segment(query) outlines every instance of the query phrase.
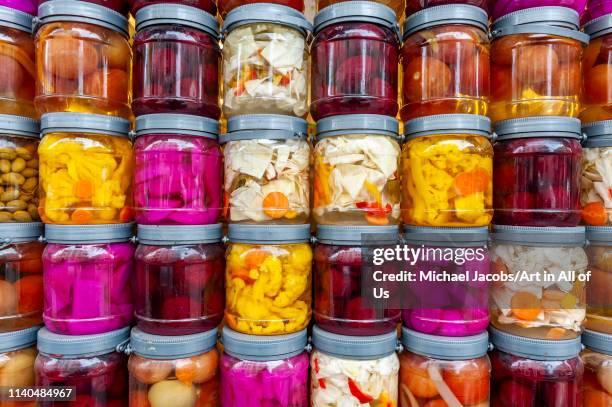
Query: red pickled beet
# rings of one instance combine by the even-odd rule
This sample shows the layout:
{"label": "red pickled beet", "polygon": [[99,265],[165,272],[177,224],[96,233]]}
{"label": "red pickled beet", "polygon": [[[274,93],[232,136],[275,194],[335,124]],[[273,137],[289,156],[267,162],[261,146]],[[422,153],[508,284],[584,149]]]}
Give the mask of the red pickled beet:
{"label": "red pickled beet", "polygon": [[535,407],[535,391],[531,386],[517,382],[513,380],[508,380],[501,384],[499,391],[501,393],[499,398],[502,403],[499,407]]}

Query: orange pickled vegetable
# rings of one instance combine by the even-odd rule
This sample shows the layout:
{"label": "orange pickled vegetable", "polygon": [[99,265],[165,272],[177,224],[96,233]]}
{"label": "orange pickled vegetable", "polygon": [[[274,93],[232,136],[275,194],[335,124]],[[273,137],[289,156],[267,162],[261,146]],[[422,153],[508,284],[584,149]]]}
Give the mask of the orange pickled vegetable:
{"label": "orange pickled vegetable", "polygon": [[86,223],[91,221],[93,217],[90,211],[85,209],[76,209],[71,215],[71,219],[76,223],[82,223],[80,224]]}
{"label": "orange pickled vegetable", "polygon": [[605,206],[602,202],[592,202],[584,206],[582,213],[582,217],[585,223],[592,226],[602,226],[606,224],[608,218]]}
{"label": "orange pickled vegetable", "polygon": [[279,192],[271,192],[264,198],[263,203],[263,209],[265,214],[270,217],[276,219],[283,217],[287,213],[289,209],[289,200],[283,193]]}
{"label": "orange pickled vegetable", "polygon": [[265,250],[255,249],[248,251],[245,257],[245,261],[246,267],[250,270],[258,267],[266,258],[269,254]]}
{"label": "orange pickled vegetable", "polygon": [[133,216],[132,211],[130,207],[127,206],[122,208],[119,214],[119,220],[122,222],[128,222],[131,220]]}
{"label": "orange pickled vegetable", "polygon": [[608,407],[612,406],[612,397],[606,393],[602,391],[596,390],[590,388],[584,389],[584,401],[583,405],[586,407]]}
{"label": "orange pickled vegetable", "polygon": [[438,391],[435,382],[429,378],[425,365],[420,363],[423,359],[410,355],[402,355],[402,369],[400,369],[400,382],[404,384],[414,396],[422,398],[431,398],[438,395]]}
{"label": "orange pickled vegetable", "polygon": [[426,407],[448,407],[447,403],[443,400],[441,399],[437,399],[428,402],[423,406]]}
{"label": "orange pickled vegetable", "polygon": [[41,275],[30,275],[22,278],[15,282],[14,288],[19,298],[18,307],[18,313],[28,313],[43,310],[43,279]]}
{"label": "orange pickled vegetable", "polygon": [[93,183],[88,180],[83,179],[75,182],[73,186],[73,192],[75,196],[79,199],[84,201],[92,198],[93,192]]}
{"label": "orange pickled vegetable", "polygon": [[230,269],[230,273],[233,279],[234,278],[239,278],[243,280],[248,283],[253,281],[250,277],[249,272],[250,271],[246,269],[241,267],[234,267]]}
{"label": "orange pickled vegetable", "polygon": [[444,381],[460,402],[464,405],[474,405],[486,401],[489,397],[489,374],[488,367],[484,362],[477,365],[468,364],[459,369],[455,370],[444,370],[443,375]]}
{"label": "orange pickled vegetable", "polygon": [[549,330],[549,331],[546,336],[546,339],[553,340],[557,340],[561,339],[565,336],[566,330],[563,328],[558,327],[554,327]]}
{"label": "orange pickled vegetable", "polygon": [[534,294],[527,292],[518,292],[514,294],[511,300],[511,306],[513,314],[518,318],[523,320],[530,321],[535,320],[541,311],[541,304],[539,299]]}
{"label": "orange pickled vegetable", "polygon": [[129,398],[129,406],[132,407],[150,407],[150,404],[148,400],[147,393],[146,391],[142,391],[136,390],[134,391],[130,391]]}
{"label": "orange pickled vegetable", "polygon": [[202,383],[212,379],[216,374],[218,362],[218,354],[215,350],[203,354],[186,359],[182,359],[177,362],[175,372],[176,378],[184,383],[191,385],[193,383]]}
{"label": "orange pickled vegetable", "polygon": [[0,280],[0,316],[10,315],[16,311],[17,303],[17,294],[12,284],[8,281]]}
{"label": "orange pickled vegetable", "polygon": [[457,192],[460,196],[466,196],[481,192],[487,192],[489,185],[491,179],[489,173],[485,170],[481,168],[477,168],[473,170],[459,173],[455,178],[454,185]]}
{"label": "orange pickled vegetable", "polygon": [[389,221],[386,215],[382,215],[366,213],[365,218],[367,222],[373,225],[380,226],[384,226],[389,224]]}
{"label": "orange pickled vegetable", "polygon": [[42,45],[45,49],[42,50],[42,54],[48,57],[45,64],[45,67],[50,75],[57,76],[70,80],[74,80],[83,75],[87,75],[95,71],[99,63],[100,57],[95,47],[88,42],[74,37],[69,34],[61,34],[48,38]]}

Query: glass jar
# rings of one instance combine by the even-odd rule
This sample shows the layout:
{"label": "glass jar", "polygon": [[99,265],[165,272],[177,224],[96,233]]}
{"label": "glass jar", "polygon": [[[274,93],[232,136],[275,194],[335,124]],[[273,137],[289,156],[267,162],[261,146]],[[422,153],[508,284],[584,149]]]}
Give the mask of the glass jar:
{"label": "glass jar", "polygon": [[130,118],[132,54],[128,38],[128,20],[122,15],[102,6],[84,1],[68,0],[55,0],[43,2],[38,11],[39,21],[35,37],[36,55],[36,93],[35,104],[39,113],[56,112],[74,112],[100,114]]}
{"label": "glass jar", "polygon": [[405,350],[400,356],[400,405],[408,407],[465,406],[489,406],[491,366],[487,353],[489,346],[488,336],[485,331],[478,335],[465,337],[460,339],[429,335],[402,328],[402,341]]}
{"label": "glass jar", "polygon": [[[405,286],[408,289],[400,294],[404,297],[402,317],[404,325],[411,330],[427,334],[448,337],[460,337],[477,335],[485,331],[489,323],[489,283],[485,280],[489,274],[490,261],[487,244],[488,240],[488,231],[487,227],[477,228],[454,228],[404,227],[403,243],[414,252],[421,250],[432,254],[402,263],[402,270],[411,270],[417,275],[431,272],[456,276],[469,275],[467,280],[448,281],[438,282],[431,279],[421,278]],[[443,254],[451,251],[455,253],[454,258],[450,259]]]}
{"label": "glass jar", "polygon": [[133,224],[80,226],[70,225],[47,225],[45,229],[45,238],[48,243],[43,253],[44,285],[44,305],[43,320],[48,330],[55,333],[67,335],[88,335],[113,331],[130,325],[133,313],[132,282],[134,246],[130,241],[133,236]]}
{"label": "glass jar", "polygon": [[406,0],[406,16],[409,16],[423,9],[428,8],[451,4],[463,4],[470,5],[482,8],[486,11],[488,10],[488,2],[491,0]]}
{"label": "glass jar", "polygon": [[404,24],[404,39],[402,51],[402,100],[400,116],[405,121],[424,116],[443,114],[475,114],[486,116],[490,91],[490,63],[488,33],[488,18],[486,12],[478,7],[456,4],[425,9],[407,18]]}
{"label": "glass jar", "polygon": [[[21,12],[30,15],[30,19],[37,14],[38,3],[37,0],[0,0],[0,6],[13,9]],[[31,30],[31,24],[30,27]]]}
{"label": "glass jar", "polygon": [[128,364],[129,376],[129,406],[167,407],[172,405],[179,407],[219,407],[219,355],[216,347],[217,333],[216,329],[203,333],[181,336],[158,336],[145,333],[137,328],[133,328],[130,340],[131,353]]}
{"label": "glass jar", "polygon": [[489,115],[493,122],[521,117],[544,116],[556,116],[577,117],[580,112],[581,74],[581,59],[583,47],[588,41],[589,36],[579,31],[578,15],[571,9],[563,7],[526,9],[508,15],[496,21],[492,27],[491,64],[491,102]]}
{"label": "glass jar", "polygon": [[317,142],[314,149],[314,200],[313,205],[314,219],[317,224],[354,225],[377,225],[398,224],[400,216],[400,177],[398,171],[401,151],[399,141],[397,120],[386,116],[374,115],[346,115],[327,118],[317,122]]}
{"label": "glass jar", "polygon": [[[10,388],[33,387],[35,383],[34,366],[37,353],[36,348],[36,343],[37,333],[41,326],[35,326],[23,330],[6,333],[0,333],[0,387],[5,388],[4,392],[8,397]],[[7,399],[2,402],[2,407],[36,407],[36,401],[27,402],[11,401]]]}
{"label": "glass jar", "polygon": [[310,238],[310,225],[254,225],[230,224],[228,228],[230,242],[226,254],[226,295],[225,322],[232,329],[242,333],[257,335],[272,335],[287,334],[300,331],[307,327],[311,317],[312,289],[311,277],[312,259],[312,250],[309,244]]}
{"label": "glass jar", "polygon": [[497,19],[514,12],[528,8],[542,7],[547,6],[559,6],[572,9],[581,15],[584,13],[587,2],[587,0],[507,0],[489,0],[489,8],[493,19]]}
{"label": "glass jar", "polygon": [[581,353],[581,359],[584,364],[584,377],[582,391],[582,405],[586,407],[604,407],[612,405],[612,381],[610,374],[612,374],[612,346],[611,337],[607,334],[598,333],[590,331],[585,331],[582,336],[582,343],[586,348]]}
{"label": "glass jar", "polygon": [[[583,55],[582,62],[583,75],[582,110],[580,117],[584,124],[612,119],[612,74],[612,13],[586,24],[583,31],[590,36],[590,42]],[[609,6],[612,12],[612,2]]]}
{"label": "glass jar", "polygon": [[13,224],[0,224],[0,239],[2,243],[0,247],[0,333],[19,330],[37,325],[42,323],[43,297],[43,274],[42,257],[44,246],[41,240],[44,226],[40,223],[15,223]]}
{"label": "glass jar", "polygon": [[133,172],[132,144],[129,137],[130,122],[116,117],[75,113],[51,113],[43,115],[41,122],[42,139],[38,150],[40,161],[40,195],[39,211],[44,223],[67,224],[101,224],[129,222],[132,218],[131,201],[131,187]]}
{"label": "glass jar", "polygon": [[362,279],[364,274],[363,268],[367,266],[367,247],[362,239],[369,237],[376,237],[376,246],[395,247],[399,241],[399,230],[397,226],[360,227],[350,226],[337,226],[317,225],[317,242],[314,253],[315,283],[314,295],[315,299],[314,314],[317,325],[326,331],[342,335],[363,336],[380,335],[394,330],[400,322],[401,313],[399,309],[377,307],[371,299],[363,297],[362,286],[367,282]]}
{"label": "glass jar", "polygon": [[[103,334],[71,336],[55,334],[42,327],[38,334],[38,348],[39,352],[35,363],[36,385],[46,387],[67,386],[75,388],[75,400],[68,404],[75,406],[123,406],[128,398],[128,383],[127,356],[116,351],[125,347],[129,338],[129,326],[122,329]],[[38,401],[38,407],[52,407],[58,405],[58,402],[47,399]]]}
{"label": "glass jar", "polygon": [[557,117],[534,117],[506,121],[496,124],[495,131],[497,138],[494,147],[494,193],[493,197],[494,213],[493,222],[497,224],[544,227],[549,226],[570,227],[578,225],[581,217],[580,192],[582,165],[582,155],[580,122],[576,119]]}
{"label": "glass jar", "polygon": [[609,308],[612,303],[612,228],[608,227],[587,227],[587,244],[586,251],[588,258],[588,269],[591,273],[590,279],[586,284],[587,314],[585,326],[586,329],[612,335],[612,309]]}
{"label": "glass jar", "polygon": [[317,121],[330,116],[352,114],[358,112],[364,114],[375,114],[395,117],[398,111],[398,58],[400,41],[395,12],[391,9],[378,3],[349,1],[335,4],[322,10],[315,17],[314,41],[312,45],[311,116]]}
{"label": "glass jar", "polygon": [[397,334],[395,330],[384,335],[370,336],[349,336],[339,335],[327,332],[315,325],[313,329],[312,341],[315,349],[311,356],[311,377],[310,384],[311,388],[310,397],[313,406],[358,406],[362,405],[379,406],[398,406],[398,377],[400,366],[398,357],[395,352],[397,345]]}
{"label": "glass jar", "polygon": [[[404,11],[406,4],[406,0],[375,0],[375,2],[383,4],[391,8],[396,12],[396,16],[398,20],[402,19],[404,15]],[[333,4],[343,2],[351,0],[317,0],[317,6],[319,11]]]}
{"label": "glass jar", "polygon": [[257,3],[271,3],[280,5],[292,8],[303,13],[305,4],[304,0],[270,0],[266,1],[262,0],[217,0],[219,12],[222,18],[226,18],[226,15],[234,9],[238,7],[243,6],[250,4]]}
{"label": "glass jar", "polygon": [[586,137],[583,150],[582,163],[581,192],[580,199],[583,223],[593,226],[602,226],[612,224],[612,198],[609,193],[612,188],[612,120],[600,122],[594,122],[583,126],[583,133]]}
{"label": "glass jar", "polygon": [[234,331],[225,326],[223,330],[223,338],[224,352],[221,358],[221,405],[225,407],[258,407],[265,406],[288,407],[309,407],[308,389],[309,357],[305,350],[307,343],[307,329],[292,334],[262,337],[242,334]]}
{"label": "glass jar", "polygon": [[219,31],[217,22],[213,16],[204,11],[188,6],[177,4],[156,4],[145,8],[136,15],[136,35],[134,41],[134,90],[132,108],[136,116],[158,113],[178,113],[205,116],[216,120],[220,117],[219,98],[219,65],[221,52],[218,43]]}
{"label": "glass jar", "polygon": [[[34,105],[35,80],[34,45],[32,37],[32,15],[10,8],[17,5],[6,4],[14,2],[0,1],[0,62],[2,69],[0,76],[0,114],[15,115],[36,118],[37,114]],[[26,5],[28,2],[19,2],[20,5]]]}
{"label": "glass jar", "polygon": [[405,224],[438,227],[464,227],[485,226],[489,224],[493,216],[493,148],[491,144],[491,123],[487,117],[463,114],[454,114],[423,117],[405,123],[405,133],[407,141],[403,146],[401,163],[402,195],[402,217]]}
{"label": "glass jar", "polygon": [[136,270],[135,275],[135,314],[139,329],[150,334],[161,335],[188,335],[204,332],[215,328],[222,320],[225,300],[224,283],[224,273],[225,263],[221,224],[200,226],[161,226],[139,225],[138,230],[139,243],[135,255]]}
{"label": "glass jar", "polygon": [[237,8],[226,16],[222,31],[225,37],[223,48],[223,112],[226,119],[238,115],[264,113],[305,117],[308,113],[308,83],[309,55],[307,37],[312,27],[303,14],[289,7],[270,3],[256,3]]}
{"label": "glass jar", "polygon": [[[492,406],[501,407],[535,407],[550,406],[583,407],[581,389],[583,381],[584,366],[579,357],[581,347],[580,338],[561,341],[536,340],[508,334],[492,328],[490,334],[494,349],[490,355],[492,366],[492,393],[493,399]],[[584,407],[596,407],[597,405],[585,404]]]}
{"label": "glass jar", "polygon": [[228,221],[234,223],[266,223],[271,224],[308,223],[310,212],[310,164],[311,148],[307,138],[307,120],[288,116],[270,115],[246,115],[232,117],[228,122],[228,134],[223,136],[225,173],[224,192]]}
{"label": "glass jar", "polygon": [[583,21],[589,22],[602,16],[608,14],[612,13],[612,4],[607,0],[587,0],[587,9],[583,17]]}
{"label": "glass jar", "polygon": [[549,228],[537,228],[493,225],[491,256],[491,272],[493,280],[490,291],[490,313],[492,326],[512,334],[531,338],[551,340],[571,339],[579,336],[586,316],[585,293],[585,279],[588,262],[585,250],[585,231],[583,227]]}
{"label": "glass jar", "polygon": [[0,180],[1,184],[0,191],[0,198],[2,209],[0,213],[0,223],[11,222],[25,222],[40,221],[38,210],[38,175],[39,163],[37,151],[39,140],[39,123],[32,119],[19,116],[4,115],[0,114]]}
{"label": "glass jar", "polygon": [[138,11],[142,8],[152,5],[157,4],[167,4],[169,3],[178,5],[194,7],[204,11],[212,15],[212,16],[216,16],[217,10],[216,0],[148,0],[129,0],[131,8],[131,13],[134,17]]}
{"label": "glass jar", "polygon": [[136,139],[134,145],[135,172],[134,181],[134,203],[135,219],[138,224],[181,225],[212,224],[217,222],[221,214],[222,203],[221,192],[223,156],[218,141],[219,125],[217,121],[203,117],[177,114],[155,114],[136,117]]}

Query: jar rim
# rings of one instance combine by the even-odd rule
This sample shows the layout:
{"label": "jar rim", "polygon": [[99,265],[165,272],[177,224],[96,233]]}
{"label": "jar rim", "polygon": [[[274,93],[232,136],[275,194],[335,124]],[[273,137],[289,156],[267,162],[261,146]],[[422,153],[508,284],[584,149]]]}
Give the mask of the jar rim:
{"label": "jar rim", "polygon": [[415,13],[406,18],[403,28],[403,37],[405,41],[408,37],[422,30],[444,25],[468,25],[476,27],[485,32],[488,30],[488,16],[486,11],[479,7],[466,4],[449,4],[428,8],[426,8]]}
{"label": "jar rim", "polygon": [[222,241],[222,224],[199,225],[138,225],[137,230],[138,241],[140,244],[151,245],[169,246],[178,245],[203,244],[218,243]]}
{"label": "jar rim", "polygon": [[492,139],[492,129],[491,120],[486,116],[467,114],[444,114],[442,115],[424,116],[407,121],[404,126],[404,133],[406,138],[410,139],[433,135],[450,134],[465,134],[482,136]]}
{"label": "jar rim", "polygon": [[22,330],[0,333],[0,353],[4,353],[27,348],[36,344],[37,336],[38,331],[44,326],[42,324]]}
{"label": "jar rim", "polygon": [[304,352],[308,341],[306,329],[294,333],[283,335],[262,336],[250,335],[238,332],[224,325],[222,332],[222,341],[224,348],[224,352],[234,357],[242,360],[261,361],[269,361],[287,359],[298,355]]}
{"label": "jar rim", "polygon": [[375,226],[353,226],[331,225],[317,225],[316,234],[316,241],[322,244],[348,246],[360,246],[365,243],[373,243],[368,240],[368,236],[375,237],[376,244],[382,245],[385,244],[395,244],[399,243],[399,225]]}
{"label": "jar rim", "polygon": [[584,32],[589,35],[591,40],[599,38],[612,32],[612,13],[601,16],[588,22],[584,26]]}
{"label": "jar rim", "polygon": [[[129,134],[131,123],[127,120],[119,117],[96,114],[67,112],[45,113],[41,118],[41,137],[53,133],[85,133],[107,135],[129,138]],[[64,0],[54,0],[53,2],[58,1]],[[52,2],[46,2],[45,4]]]}
{"label": "jar rim", "polygon": [[0,6],[0,26],[16,29],[30,34],[32,33],[32,25],[34,18],[34,16],[18,10],[3,6]]}
{"label": "jar rim", "polygon": [[74,0],[56,0],[52,1],[47,1],[41,4],[38,9],[38,15],[34,21],[36,26],[54,22],[64,22],[68,21],[86,23],[95,25],[110,29],[119,33],[125,37],[129,37],[129,23],[126,17],[119,13],[106,7],[93,3]]}
{"label": "jar rim", "polygon": [[267,244],[285,244],[308,243],[311,237],[310,228],[310,224],[282,225],[263,225],[241,224],[228,224],[228,237],[230,242],[235,243],[258,244],[266,245]]}
{"label": "jar rim", "polygon": [[205,32],[217,39],[219,38],[219,25],[214,16],[207,12],[198,8],[186,5],[173,3],[172,4],[160,3],[146,6],[138,10],[135,16],[136,24],[136,32],[148,27],[166,24],[175,24],[188,26]]}
{"label": "jar rim", "polygon": [[579,119],[575,118],[556,116],[539,116],[537,117],[529,117],[505,120],[495,124],[494,129],[495,137],[497,141],[525,138],[549,137],[560,138],[569,138],[581,140],[582,134],[581,123]]}
{"label": "jar rim", "polygon": [[612,227],[606,226],[586,226],[586,239],[588,244],[598,246],[612,246]]}
{"label": "jar rim", "polygon": [[347,22],[367,22],[377,24],[389,29],[398,30],[397,16],[395,11],[388,6],[383,4],[369,1],[352,0],[333,4],[320,10],[316,15],[314,21],[314,35],[318,34],[320,31],[334,23]]}
{"label": "jar rim", "polygon": [[239,115],[228,119],[227,126],[228,133],[220,137],[221,144],[233,141],[260,139],[286,140],[291,139],[306,139],[308,135],[308,122],[301,118],[290,116],[270,114],[252,114],[248,115]]}
{"label": "jar rim", "polygon": [[582,128],[583,133],[586,138],[585,147],[589,148],[606,147],[612,146],[612,120],[607,120],[605,121],[592,122],[583,125]]}
{"label": "jar rim", "polygon": [[369,114],[352,114],[348,115],[340,115],[327,117],[318,121],[316,124],[318,139],[337,136],[355,134],[365,134],[389,136],[394,138],[399,139],[399,123],[397,119],[389,116]]}
{"label": "jar rim", "polygon": [[26,223],[0,223],[0,243],[7,244],[36,241],[39,240],[43,234],[43,223],[39,222],[28,222]]}
{"label": "jar rim", "polygon": [[589,330],[585,330],[582,334],[582,344],[587,348],[594,351],[609,355],[612,355],[612,336],[607,334],[602,333]]}
{"label": "jar rim", "polygon": [[312,32],[312,25],[301,12],[290,7],[271,3],[252,3],[235,8],[226,15],[221,31],[224,33],[229,33],[234,29],[247,24],[266,23],[278,24],[296,29],[306,36],[308,32]]}
{"label": "jar rim", "polygon": [[131,329],[130,340],[130,350],[134,353],[145,358],[166,360],[184,358],[199,355],[205,353],[214,349],[217,341],[217,327],[205,332],[188,335],[170,336],[155,335],[147,333],[136,327]]}
{"label": "jar rim", "polygon": [[3,132],[10,135],[17,135],[32,138],[39,138],[40,134],[40,122],[28,117],[12,115],[0,114],[0,133]]}
{"label": "jar rim", "polygon": [[350,336],[337,334],[325,331],[317,325],[314,325],[312,333],[312,341],[315,349],[335,357],[356,360],[372,360],[382,358],[394,354],[398,344],[397,333],[395,329],[387,334],[372,336]]}
{"label": "jar rim", "polygon": [[461,337],[445,337],[426,334],[402,327],[402,343],[408,351],[427,357],[434,359],[447,360],[466,360],[479,358],[485,356],[489,349],[489,340],[488,333],[485,331],[477,335]]}
{"label": "jar rim", "polygon": [[168,113],[161,114],[149,114],[136,117],[135,124],[135,137],[154,134],[171,134],[204,137],[217,140],[219,131],[219,121],[205,117],[193,115]]}
{"label": "jar rim", "polygon": [[536,339],[514,335],[504,332],[492,327],[489,328],[490,337],[493,347],[498,349],[503,352],[522,357],[528,358],[534,360],[565,360],[577,357],[582,349],[580,337],[568,340],[548,340]]}
{"label": "jar rim", "polygon": [[406,243],[413,244],[436,245],[455,247],[468,246],[479,246],[486,245],[488,241],[489,232],[487,227],[477,227],[473,228],[469,227],[452,228],[415,226],[405,225],[403,238]]}
{"label": "jar rim", "polygon": [[129,242],[133,237],[134,223],[124,223],[122,224],[77,225],[47,224],[45,227],[45,238],[47,242],[61,244],[92,244]]}
{"label": "jar rim", "polygon": [[55,356],[70,358],[88,355],[92,356],[106,354],[115,352],[118,346],[124,343],[129,339],[130,327],[127,327],[109,332],[100,334],[82,335],[63,335],[54,333],[43,327],[38,332],[38,339],[37,346],[40,353]]}
{"label": "jar rim", "polygon": [[503,244],[513,244],[537,247],[554,245],[569,246],[584,245],[586,241],[586,232],[585,227],[581,226],[573,227],[531,227],[521,226],[493,225],[491,234],[491,238],[494,243]]}

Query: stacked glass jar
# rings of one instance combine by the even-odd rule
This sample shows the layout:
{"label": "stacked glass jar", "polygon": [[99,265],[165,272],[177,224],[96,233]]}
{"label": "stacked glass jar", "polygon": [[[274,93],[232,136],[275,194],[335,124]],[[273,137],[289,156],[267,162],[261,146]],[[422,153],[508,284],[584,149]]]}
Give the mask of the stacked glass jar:
{"label": "stacked glass jar", "polygon": [[584,365],[584,377],[582,391],[582,396],[583,406],[594,406],[592,407],[607,406],[612,404],[612,365],[612,336],[608,333],[602,333],[586,330],[582,336],[582,342],[585,348],[582,352],[580,356]]}
{"label": "stacked glass jar", "polygon": [[[0,385],[5,388],[13,388],[31,387],[35,385],[35,378],[34,369],[37,352],[36,346],[37,333],[41,327],[37,325],[26,329],[5,333],[0,333]],[[20,402],[5,400],[2,404],[7,407],[36,407],[36,402]]]}
{"label": "stacked glass jar", "polygon": [[582,210],[582,219],[584,224],[597,227],[612,225],[612,197],[609,192],[612,187],[612,120],[598,122],[592,122],[583,126],[583,133],[586,138],[584,145],[582,157],[582,168],[580,202]]}
{"label": "stacked glass jar", "polygon": [[[612,81],[608,78],[612,77],[612,47],[610,43],[612,36],[612,14],[605,14],[587,23],[584,28],[584,32],[590,36],[590,42],[584,53],[582,61],[583,69],[583,87],[582,98],[583,110],[580,117],[584,124],[612,119]],[[607,4],[608,13],[612,13],[612,5]],[[594,8],[591,12],[596,13],[598,9]]]}
{"label": "stacked glass jar", "polygon": [[612,294],[610,294],[612,286],[612,228],[605,226],[598,227],[590,226],[587,229],[587,248],[588,264],[591,275],[590,279],[587,283],[586,288],[587,310],[586,329],[612,335],[612,312],[610,308],[612,304]]}

